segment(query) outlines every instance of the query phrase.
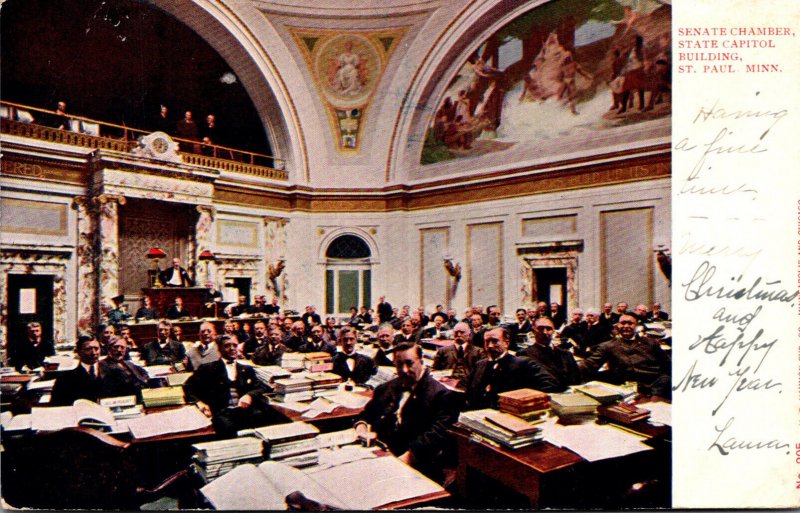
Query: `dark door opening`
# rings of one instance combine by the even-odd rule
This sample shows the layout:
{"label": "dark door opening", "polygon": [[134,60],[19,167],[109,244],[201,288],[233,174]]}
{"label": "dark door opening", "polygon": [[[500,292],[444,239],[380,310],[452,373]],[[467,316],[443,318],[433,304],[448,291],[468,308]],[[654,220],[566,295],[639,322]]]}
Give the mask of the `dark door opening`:
{"label": "dark door opening", "polygon": [[7,287],[8,307],[8,340],[16,340],[26,337],[27,331],[27,324],[31,322],[39,322],[42,327],[43,338],[52,341],[54,336],[53,297],[54,275],[21,275],[9,274]]}
{"label": "dark door opening", "polygon": [[537,301],[542,301],[548,304],[555,302],[561,305],[562,312],[566,313],[567,289],[567,268],[537,268],[532,271],[534,271],[535,288],[537,296]]}

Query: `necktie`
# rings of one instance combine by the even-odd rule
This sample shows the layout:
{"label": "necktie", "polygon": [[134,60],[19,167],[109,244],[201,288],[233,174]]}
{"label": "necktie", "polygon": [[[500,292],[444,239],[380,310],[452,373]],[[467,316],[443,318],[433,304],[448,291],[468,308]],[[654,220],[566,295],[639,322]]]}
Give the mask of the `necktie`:
{"label": "necktie", "polygon": [[96,375],[95,366],[93,365],[91,365],[89,371],[89,375],[92,379],[96,379]]}
{"label": "necktie", "polygon": [[457,345],[457,356],[459,360],[462,360],[464,357],[464,350],[463,346],[459,345],[458,347]]}

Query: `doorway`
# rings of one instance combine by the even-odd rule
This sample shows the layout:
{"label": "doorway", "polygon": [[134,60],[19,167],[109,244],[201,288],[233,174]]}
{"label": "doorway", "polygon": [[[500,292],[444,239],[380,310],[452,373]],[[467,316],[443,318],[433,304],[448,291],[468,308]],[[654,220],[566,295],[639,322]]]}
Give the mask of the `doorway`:
{"label": "doorway", "polygon": [[558,303],[564,311],[566,310],[567,296],[567,269],[564,267],[556,267],[552,268],[534,268],[534,284],[536,292],[536,300],[546,302],[548,305],[554,302]]}
{"label": "doorway", "polygon": [[53,331],[54,321],[53,317],[54,281],[54,275],[25,275],[9,274],[7,283],[8,311],[8,340],[18,340],[27,336],[27,324],[31,322],[39,322],[42,328],[43,338],[48,341],[53,341]]}

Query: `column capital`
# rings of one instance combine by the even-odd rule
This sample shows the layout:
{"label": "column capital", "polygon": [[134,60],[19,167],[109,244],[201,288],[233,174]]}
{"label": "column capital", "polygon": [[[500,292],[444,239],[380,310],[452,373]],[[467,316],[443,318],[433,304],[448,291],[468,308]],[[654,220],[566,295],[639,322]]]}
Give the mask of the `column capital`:
{"label": "column capital", "polygon": [[290,222],[289,218],[273,216],[263,216],[263,223],[266,225],[272,222],[278,223],[280,226],[284,226]]}
{"label": "column capital", "polygon": [[214,206],[208,205],[196,205],[196,211],[201,214],[205,214],[209,215],[212,219],[215,217],[217,210]]}
{"label": "column capital", "polygon": [[92,199],[88,196],[75,196],[72,201],[71,208],[74,210],[88,209],[91,205]]}
{"label": "column capital", "polygon": [[113,194],[107,193],[98,195],[93,198],[93,202],[97,205],[103,205],[109,203],[117,203],[120,205],[125,205],[127,200],[124,195],[120,194]]}

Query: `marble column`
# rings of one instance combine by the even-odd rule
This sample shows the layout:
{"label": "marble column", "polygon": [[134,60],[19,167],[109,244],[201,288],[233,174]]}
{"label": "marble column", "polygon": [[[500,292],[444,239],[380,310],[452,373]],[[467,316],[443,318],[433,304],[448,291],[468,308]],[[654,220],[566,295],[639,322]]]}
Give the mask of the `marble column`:
{"label": "marble column", "polygon": [[87,196],[78,196],[73,199],[72,207],[77,213],[77,235],[76,258],[77,278],[76,282],[77,294],[77,328],[78,334],[90,334],[94,332],[94,328],[98,323],[95,306],[98,302],[97,295],[97,278],[95,258],[96,222],[93,204]]}
{"label": "marble column", "polygon": [[97,291],[98,303],[97,316],[101,319],[105,318],[107,314],[113,307],[111,299],[119,294],[119,207],[127,202],[123,195],[101,194],[94,198],[94,202],[98,209],[97,228],[98,241],[96,262],[98,281]]}
{"label": "marble column", "polygon": [[[273,295],[278,296],[281,304],[285,305],[288,299],[288,279],[283,271],[286,261],[286,226],[290,220],[286,218],[267,216],[263,218],[265,228],[265,248],[264,252],[266,271],[265,289],[268,296]],[[271,301],[270,296],[266,300]]]}
{"label": "marble column", "polygon": [[195,231],[193,240],[194,244],[189,253],[191,261],[186,264],[195,267],[195,281],[197,286],[202,286],[209,276],[213,281],[215,274],[215,265],[213,261],[209,261],[201,263],[198,258],[203,251],[211,249],[211,241],[213,225],[216,213],[216,209],[212,206],[198,205],[196,209],[199,215],[195,227]]}

